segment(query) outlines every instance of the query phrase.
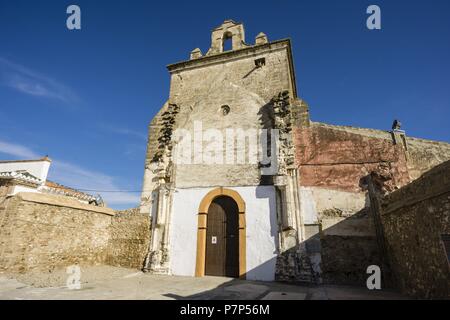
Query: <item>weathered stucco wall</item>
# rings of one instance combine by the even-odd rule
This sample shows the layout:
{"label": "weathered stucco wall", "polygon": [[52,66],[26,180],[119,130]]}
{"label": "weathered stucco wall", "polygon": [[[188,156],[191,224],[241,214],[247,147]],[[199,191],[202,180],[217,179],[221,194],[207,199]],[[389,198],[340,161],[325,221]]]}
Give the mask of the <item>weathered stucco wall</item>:
{"label": "weathered stucco wall", "polygon": [[296,156],[300,169],[302,186],[313,186],[352,192],[362,192],[361,179],[372,172],[377,171],[388,174],[392,177],[394,185],[400,186],[406,184],[409,180],[406,163],[406,157],[402,145],[394,145],[388,133],[383,137],[367,135],[353,132],[342,127],[332,126],[312,122],[309,128],[297,128],[294,133],[296,145]]}
{"label": "weathered stucco wall", "polygon": [[[170,98],[172,103],[194,107],[211,93],[219,89],[225,84],[233,84],[260,97],[267,102],[276,94],[284,90],[288,90],[292,93],[294,84],[292,83],[288,47],[288,41],[284,40],[261,46],[257,46],[237,52],[231,52],[204,60],[199,60],[188,65],[178,65],[174,67],[169,67],[171,74]],[[255,68],[255,59],[265,58],[265,67]],[[225,94],[222,97],[224,103],[233,101],[233,97]]]}
{"label": "weathered stucco wall", "polygon": [[405,293],[420,298],[450,298],[450,266],[441,237],[442,234],[450,235],[450,160],[431,170],[412,183],[385,197],[382,201],[382,221],[392,270],[398,287]]}
{"label": "weathered stucco wall", "polygon": [[357,192],[361,190],[361,178],[373,171],[391,175],[392,180],[390,184],[394,187],[400,187],[416,179],[432,168],[450,159],[450,147],[449,143],[414,138],[405,136],[406,147],[400,142],[394,143],[392,134],[388,131],[342,126],[329,125],[312,121],[310,127],[296,128],[294,132],[294,139],[296,143],[296,158],[302,169],[302,186],[323,186],[327,188]]}
{"label": "weathered stucco wall", "polygon": [[365,179],[373,170],[386,179],[389,188],[393,189],[407,183],[409,179],[406,164],[406,156],[402,145],[395,145],[389,133],[373,130],[334,126],[311,122],[310,126],[294,129],[294,138],[296,149],[296,160],[299,167],[300,198],[302,216],[306,225],[319,225],[320,232],[311,239],[304,241],[308,249],[308,242],[320,240],[320,267],[322,281],[326,283],[339,283],[364,285],[367,277],[366,270],[369,265],[380,264],[380,255],[372,218],[369,209],[370,205]]}
{"label": "weathered stucco wall", "polygon": [[116,211],[116,214],[112,218],[111,224],[109,228],[110,236],[106,260],[106,264],[111,265],[131,268],[142,269],[148,251],[150,239],[150,216],[147,214],[140,214],[138,208],[135,209],[122,211]]}
{"label": "weathered stucco wall", "polygon": [[[212,149],[214,157],[222,145],[225,151],[220,154],[224,162],[195,164],[196,159],[192,156],[193,165],[187,164],[176,165],[175,183],[177,187],[183,188],[190,187],[205,187],[213,185],[239,186],[244,185],[259,185],[260,173],[256,160],[252,163],[248,160],[241,164],[234,160],[228,165],[224,156],[227,145],[231,140],[224,142],[227,136],[227,130],[233,130],[236,136],[233,147],[228,148],[235,160],[240,153],[247,159],[250,150],[248,145],[238,144],[237,139],[238,129],[246,132],[250,129],[254,129],[254,138],[258,137],[257,129],[264,128],[263,108],[278,93],[291,87],[287,46],[279,44],[273,48],[260,49],[234,60],[221,58],[221,63],[210,64],[206,63],[193,69],[182,69],[173,73],[171,79],[170,101],[180,106],[180,112],[177,116],[177,128],[186,130],[191,133],[190,145],[194,136],[194,126],[196,122],[203,127],[197,131],[203,133],[203,137],[197,135],[202,146],[204,156],[209,155],[208,148]],[[210,138],[205,135],[207,129],[218,130],[223,138],[220,142]],[[262,68],[255,68],[255,60],[263,57],[267,60]],[[220,108],[225,105],[230,106],[230,112],[225,117]],[[198,155],[200,150],[196,148],[191,155]],[[257,140],[249,145],[256,148]]]}
{"label": "weathered stucco wall", "polygon": [[[216,150],[215,140],[201,134],[210,129],[219,130],[223,137],[222,141],[224,153],[228,142],[226,129],[233,129],[238,136],[237,130],[242,130],[247,133],[251,130],[265,128],[266,122],[263,109],[274,96],[285,90],[289,91],[292,98],[295,85],[291,79],[290,50],[288,41],[281,41],[276,43],[258,46],[217,56],[208,57],[206,60],[190,61],[188,65],[181,64],[171,70],[171,84],[169,102],[179,108],[175,118],[173,130],[183,129],[191,135],[183,134],[191,146],[191,164],[184,162],[180,164],[175,163],[172,177],[176,187],[183,188],[194,187],[259,185],[260,171],[256,161],[250,164],[248,159],[249,150],[248,145],[240,145],[236,141],[231,149],[235,157],[239,154],[244,154],[246,158],[245,163],[238,163],[235,159],[231,164],[226,162],[226,158],[222,156],[224,162],[206,164],[202,158],[198,161],[200,143],[205,156],[210,155],[216,156],[216,152],[208,153],[208,148]],[[152,162],[160,144],[162,123],[169,107],[168,102],[155,117],[150,124],[143,189],[148,191],[143,193],[142,213],[149,211],[149,206],[144,204],[155,184]],[[255,68],[255,59],[265,58],[265,65],[260,68]],[[174,135],[174,153],[181,152],[181,147]],[[230,106],[230,113],[224,116],[221,107],[225,105]],[[197,126],[197,132],[194,138],[194,124],[201,124],[201,129]],[[198,139],[192,142],[196,136]]]}
{"label": "weathered stucco wall", "polygon": [[317,224],[321,226],[320,246],[322,277],[325,282],[364,284],[366,276],[365,269],[372,264],[381,264],[380,255],[373,224],[373,219],[369,210],[370,202],[367,192],[367,176],[374,172],[384,192],[391,192],[407,184],[428,169],[450,158],[450,144],[405,137],[406,146],[402,141],[394,142],[392,134],[386,131],[330,125],[311,122],[309,126],[294,128],[294,139],[296,147],[296,160],[299,167],[300,194],[302,215],[305,224]]}
{"label": "weathered stucco wall", "polygon": [[351,192],[338,190],[329,188],[315,187],[306,187],[302,186],[300,189],[301,212],[304,224],[315,224],[322,222],[325,228],[330,224],[325,221],[337,219],[344,219],[369,206],[367,195],[365,192]]}
{"label": "weathered stucco wall", "polygon": [[15,196],[6,198],[0,205],[4,209],[0,210],[0,269],[15,272],[24,272],[35,269],[45,271],[74,264],[88,264],[92,265],[104,263],[107,252],[109,237],[109,226],[111,222],[111,218],[114,213],[111,209],[86,205],[74,200],[59,196],[30,193],[20,193]]}

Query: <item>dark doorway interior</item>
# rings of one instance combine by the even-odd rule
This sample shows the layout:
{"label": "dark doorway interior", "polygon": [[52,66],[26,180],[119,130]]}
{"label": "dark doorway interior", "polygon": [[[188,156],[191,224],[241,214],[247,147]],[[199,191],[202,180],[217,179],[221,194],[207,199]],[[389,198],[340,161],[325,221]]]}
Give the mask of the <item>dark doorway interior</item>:
{"label": "dark doorway interior", "polygon": [[215,199],[211,204],[208,210],[207,221],[206,244],[206,252],[205,275],[216,276],[239,277],[239,252],[238,207],[236,203],[232,198],[226,196],[222,196]]}

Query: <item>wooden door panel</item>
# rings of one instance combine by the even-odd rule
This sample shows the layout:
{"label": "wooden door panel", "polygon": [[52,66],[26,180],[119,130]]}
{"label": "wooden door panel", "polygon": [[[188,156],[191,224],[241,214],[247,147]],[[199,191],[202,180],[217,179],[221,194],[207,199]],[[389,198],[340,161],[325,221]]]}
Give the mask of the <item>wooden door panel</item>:
{"label": "wooden door panel", "polygon": [[232,198],[226,197],[219,197],[212,202],[208,210],[207,218],[206,249],[205,275],[220,276],[239,277],[239,249],[238,208],[236,203]]}
{"label": "wooden door panel", "polygon": [[226,241],[225,273],[226,276],[231,277],[239,277],[239,240],[238,217],[238,209],[236,203],[233,201],[225,201],[220,203],[225,209]]}
{"label": "wooden door panel", "polygon": [[206,255],[205,274],[213,276],[221,276],[225,275],[225,252],[226,248],[225,235],[225,211],[221,206],[214,202],[212,202],[208,211],[207,220],[206,245]]}

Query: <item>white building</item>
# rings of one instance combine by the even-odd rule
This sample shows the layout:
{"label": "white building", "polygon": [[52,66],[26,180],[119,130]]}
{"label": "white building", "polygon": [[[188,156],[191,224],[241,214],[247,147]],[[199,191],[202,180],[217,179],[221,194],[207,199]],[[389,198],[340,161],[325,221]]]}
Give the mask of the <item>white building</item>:
{"label": "white building", "polygon": [[59,184],[48,180],[48,174],[51,164],[51,160],[47,157],[42,157],[44,158],[33,160],[12,160],[0,161],[0,196],[11,196],[21,192],[45,193],[61,195],[74,198],[83,203],[92,204],[101,204],[102,202],[100,198]]}

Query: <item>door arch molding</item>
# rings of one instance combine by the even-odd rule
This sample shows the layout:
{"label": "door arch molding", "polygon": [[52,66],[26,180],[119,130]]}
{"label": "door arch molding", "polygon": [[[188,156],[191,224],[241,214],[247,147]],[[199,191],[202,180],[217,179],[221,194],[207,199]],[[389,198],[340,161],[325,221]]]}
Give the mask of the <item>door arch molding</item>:
{"label": "door arch molding", "polygon": [[245,203],[239,193],[233,190],[221,187],[214,189],[207,193],[200,203],[198,213],[197,247],[196,258],[196,264],[195,277],[201,277],[205,275],[206,235],[207,221],[208,209],[212,202],[218,197],[223,196],[227,196],[233,199],[236,203],[238,207],[239,217],[238,216],[239,234],[239,278],[245,278],[246,268],[246,230],[245,207]]}

